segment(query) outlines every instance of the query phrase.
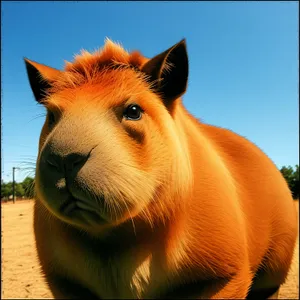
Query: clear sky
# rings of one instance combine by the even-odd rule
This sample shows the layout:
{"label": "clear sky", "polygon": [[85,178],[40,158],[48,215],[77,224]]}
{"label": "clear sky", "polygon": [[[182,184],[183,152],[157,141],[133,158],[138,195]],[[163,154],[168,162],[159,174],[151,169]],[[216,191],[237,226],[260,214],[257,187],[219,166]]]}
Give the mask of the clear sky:
{"label": "clear sky", "polygon": [[34,164],[37,154],[37,144],[44,117],[44,108],[35,103],[28,81],[23,60],[23,56],[56,68],[62,68],[65,60],[72,60],[73,55],[84,49],[92,51],[102,47],[106,36],[113,40],[121,43],[127,51],[138,49],[147,57],[153,56],[168,48],[185,37],[190,61],[190,69],[188,90],[183,99],[186,106],[195,116],[206,122],[231,129],[256,143],[278,166],[299,164],[299,160],[298,51],[298,2],[287,1],[275,2],[136,2],[14,2],[1,2],[2,20],[2,59],[1,63],[2,79],[2,134],[1,155],[2,177],[4,181],[12,181],[12,166],[23,167],[16,174],[16,181],[22,181]]}

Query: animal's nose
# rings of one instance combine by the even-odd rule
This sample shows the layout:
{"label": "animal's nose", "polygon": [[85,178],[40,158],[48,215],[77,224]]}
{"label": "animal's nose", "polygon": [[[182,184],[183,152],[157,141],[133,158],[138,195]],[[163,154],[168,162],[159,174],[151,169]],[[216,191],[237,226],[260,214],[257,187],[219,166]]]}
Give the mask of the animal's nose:
{"label": "animal's nose", "polygon": [[56,154],[52,153],[47,156],[46,161],[51,167],[55,168],[60,172],[64,172],[67,174],[66,175],[73,171],[78,170],[84,165],[88,158],[89,154],[76,153],[72,153],[65,156],[63,156]]}

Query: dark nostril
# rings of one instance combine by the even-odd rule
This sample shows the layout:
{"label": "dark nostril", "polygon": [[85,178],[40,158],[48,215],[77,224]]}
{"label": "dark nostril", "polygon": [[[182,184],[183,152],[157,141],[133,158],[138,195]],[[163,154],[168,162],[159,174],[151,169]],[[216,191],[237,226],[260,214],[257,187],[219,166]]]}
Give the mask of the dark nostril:
{"label": "dark nostril", "polygon": [[46,160],[47,163],[51,166],[57,168],[59,168],[60,164],[60,162],[59,157],[58,157],[55,155],[49,155]]}
{"label": "dark nostril", "polygon": [[70,176],[73,172],[77,172],[85,163],[88,159],[92,151],[95,147],[94,147],[88,152],[80,153],[76,152],[70,153],[69,154],[59,153],[52,151],[46,150],[43,157],[43,162],[47,164],[50,167],[61,173],[65,173],[65,176]]}
{"label": "dark nostril", "polygon": [[85,157],[81,156],[77,156],[79,157],[75,157],[73,161],[73,166],[79,165],[80,163],[84,161]]}
{"label": "dark nostril", "polygon": [[76,167],[77,168],[79,168],[84,165],[84,164],[87,160],[89,155],[76,153],[71,153],[73,154],[70,154],[65,158],[64,163],[67,170],[72,170]]}

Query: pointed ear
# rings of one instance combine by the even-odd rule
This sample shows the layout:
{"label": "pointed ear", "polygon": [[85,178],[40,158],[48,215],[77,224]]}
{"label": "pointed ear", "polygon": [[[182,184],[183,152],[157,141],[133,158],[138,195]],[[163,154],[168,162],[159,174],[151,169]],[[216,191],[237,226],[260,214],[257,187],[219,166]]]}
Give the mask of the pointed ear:
{"label": "pointed ear", "polygon": [[173,101],[179,97],[186,91],[188,76],[188,59],[185,38],[178,43],[173,46],[162,53],[149,60],[142,68],[142,72],[146,73],[149,76],[150,80],[154,85],[154,89],[162,96],[164,101],[166,105],[170,105]]}
{"label": "pointed ear", "polygon": [[58,70],[47,66],[42,64],[37,63],[28,59],[24,58],[27,73],[31,88],[35,97],[36,101],[40,103],[45,96],[46,94],[47,89],[51,87],[51,83],[60,75],[61,71]]}

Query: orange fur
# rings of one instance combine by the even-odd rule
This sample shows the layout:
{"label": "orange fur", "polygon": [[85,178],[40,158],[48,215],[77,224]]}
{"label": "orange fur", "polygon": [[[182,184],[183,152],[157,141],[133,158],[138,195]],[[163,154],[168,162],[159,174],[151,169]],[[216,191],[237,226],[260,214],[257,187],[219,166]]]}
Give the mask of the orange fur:
{"label": "orange fur", "polygon": [[[290,265],[297,233],[297,222],[290,191],[282,176],[270,159],[257,147],[246,139],[228,130],[201,123],[185,110],[180,98],[175,100],[174,111],[170,113],[141,70],[149,60],[138,52],[128,53],[120,46],[108,40],[104,48],[92,54],[85,51],[59,73],[46,66],[35,65],[52,86],[42,104],[55,115],[55,128],[48,127],[49,115],[44,125],[40,137],[36,181],[35,232],[39,256],[45,275],[54,294],[58,297],[90,296],[90,292],[100,298],[145,298],[158,297],[177,289],[184,292],[184,297],[207,298],[245,298],[257,273],[262,271],[267,280],[262,283],[263,287],[283,284]],[[76,184],[96,196],[100,193],[105,196],[106,207],[103,211],[110,220],[106,225],[85,226],[58,214],[54,208],[59,199],[50,199],[44,178],[52,179],[51,171],[42,163],[47,151],[56,151],[64,155],[73,152],[84,153],[93,149],[89,159],[75,177]],[[143,118],[138,122],[122,121],[122,111],[129,103],[136,103],[144,109]],[[197,291],[185,290],[185,286],[197,282]],[[65,182],[57,177],[57,187],[62,190]],[[165,70],[170,73],[173,67],[166,61]]]}
{"label": "orange fur", "polygon": [[[80,85],[87,84],[92,84],[102,79],[101,75],[110,69],[119,67],[121,70],[122,66],[126,68],[130,67],[139,68],[147,61],[139,52],[135,51],[130,54],[122,49],[119,45],[112,43],[108,38],[104,48],[92,54],[84,50],[82,51],[80,55],[75,56],[75,60],[73,63],[67,62],[64,71],[59,79],[55,81],[52,92],[55,92]],[[113,81],[113,78],[107,79]]]}

